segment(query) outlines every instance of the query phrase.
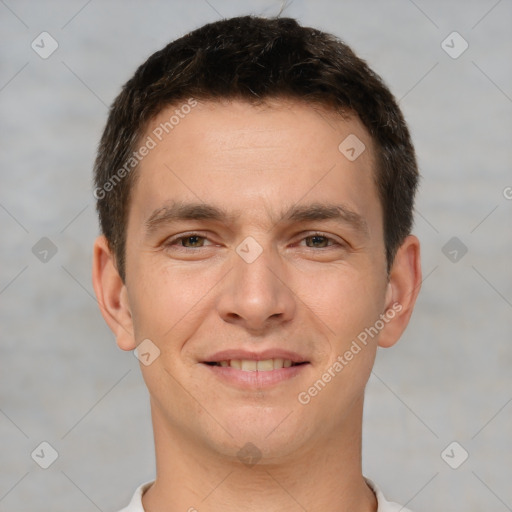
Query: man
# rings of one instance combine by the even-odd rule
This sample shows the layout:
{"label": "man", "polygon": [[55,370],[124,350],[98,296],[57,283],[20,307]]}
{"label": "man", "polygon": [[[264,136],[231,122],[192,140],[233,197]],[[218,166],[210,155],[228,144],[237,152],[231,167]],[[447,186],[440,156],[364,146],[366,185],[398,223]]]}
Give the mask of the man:
{"label": "man", "polygon": [[399,339],[410,318],[421,282],[419,242],[410,232],[418,171],[409,133],[396,102],[381,80],[337,38],[316,30],[299,26],[295,20],[242,17],[210,23],[175,41],[150,57],[126,84],[112,106],[95,165],[95,193],[102,231],[94,246],[93,283],[103,315],[123,351],[136,349],[150,397],[156,452],[156,480],[139,486],[125,512],[224,511],[392,511],[405,509],[386,500],[373,482],[362,477],[361,436],[364,391],[378,347],[390,347]]}

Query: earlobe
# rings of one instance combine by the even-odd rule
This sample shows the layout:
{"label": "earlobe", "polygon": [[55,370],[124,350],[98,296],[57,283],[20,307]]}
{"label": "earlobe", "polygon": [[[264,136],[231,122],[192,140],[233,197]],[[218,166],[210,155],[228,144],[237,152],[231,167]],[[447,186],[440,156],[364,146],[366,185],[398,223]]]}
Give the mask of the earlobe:
{"label": "earlobe", "polygon": [[121,278],[117,269],[114,256],[104,235],[97,237],[94,246],[92,276],[93,285],[100,309],[104,319],[116,337],[118,346],[124,350],[133,350],[136,346],[133,334],[133,328],[132,317],[126,287]]}
{"label": "earlobe", "polygon": [[386,308],[385,314],[389,320],[379,336],[378,345],[386,348],[394,345],[398,341],[408,324],[421,286],[420,242],[415,235],[408,235],[397,252],[392,266],[386,292],[385,304]]}

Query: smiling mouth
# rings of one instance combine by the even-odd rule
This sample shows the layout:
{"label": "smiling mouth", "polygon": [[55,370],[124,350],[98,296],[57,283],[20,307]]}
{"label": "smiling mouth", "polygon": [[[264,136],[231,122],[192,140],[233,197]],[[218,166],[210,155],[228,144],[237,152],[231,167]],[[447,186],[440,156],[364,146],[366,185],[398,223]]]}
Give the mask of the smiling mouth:
{"label": "smiling mouth", "polygon": [[307,361],[295,363],[288,359],[274,358],[276,359],[258,360],[230,360],[205,362],[204,364],[211,366],[228,367],[247,372],[263,372],[282,369],[283,368],[288,368],[301,365],[308,364]]}

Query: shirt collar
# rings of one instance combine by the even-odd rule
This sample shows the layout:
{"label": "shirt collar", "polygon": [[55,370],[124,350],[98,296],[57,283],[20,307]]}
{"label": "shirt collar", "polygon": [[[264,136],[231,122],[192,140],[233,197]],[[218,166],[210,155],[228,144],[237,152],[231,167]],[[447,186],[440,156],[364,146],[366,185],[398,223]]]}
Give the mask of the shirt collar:
{"label": "shirt collar", "polygon": [[[374,493],[375,493],[378,504],[377,512],[411,512],[411,511],[394,502],[387,501],[381,490],[376,485],[372,480],[365,478],[365,480]],[[120,512],[145,512],[142,505],[142,496],[147,489],[154,483],[154,480],[141,484],[136,490],[128,506],[121,510]]]}

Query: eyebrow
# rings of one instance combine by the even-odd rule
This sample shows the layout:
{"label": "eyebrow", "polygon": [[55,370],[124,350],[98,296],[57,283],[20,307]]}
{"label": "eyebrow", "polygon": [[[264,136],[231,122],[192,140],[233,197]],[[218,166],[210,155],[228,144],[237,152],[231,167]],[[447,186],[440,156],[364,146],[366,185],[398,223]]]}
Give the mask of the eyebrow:
{"label": "eyebrow", "polygon": [[334,220],[348,225],[367,236],[369,235],[368,225],[363,216],[342,204],[320,203],[315,203],[303,206],[295,205],[289,208],[282,216],[283,220],[289,222],[298,222],[328,220]]}
{"label": "eyebrow", "polygon": [[204,203],[189,203],[173,201],[155,210],[145,222],[146,233],[150,234],[157,230],[160,226],[173,222],[185,220],[203,220],[216,221],[226,223],[233,223],[240,215],[239,211],[229,213],[223,209],[213,205]]}
{"label": "eyebrow", "polygon": [[[164,225],[174,222],[188,220],[204,220],[221,222],[225,224],[234,224],[240,217],[243,211],[239,210],[229,212],[215,205],[199,202],[186,203],[182,201],[172,201],[154,211],[145,222],[146,233],[150,235]],[[366,220],[359,214],[342,204],[322,203],[313,203],[306,205],[293,205],[281,213],[279,221],[273,222],[273,224],[294,223],[311,221],[334,220],[347,225],[369,237],[369,230]]]}

